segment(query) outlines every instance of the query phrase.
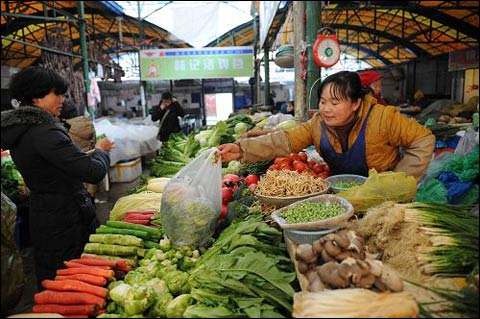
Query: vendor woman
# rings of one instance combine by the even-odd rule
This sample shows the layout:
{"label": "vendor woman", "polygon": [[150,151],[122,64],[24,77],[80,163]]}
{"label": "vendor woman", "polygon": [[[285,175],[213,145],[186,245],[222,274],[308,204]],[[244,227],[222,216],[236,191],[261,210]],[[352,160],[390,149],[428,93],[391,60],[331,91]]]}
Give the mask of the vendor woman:
{"label": "vendor woman", "polygon": [[329,166],[333,175],[344,174],[353,174],[367,176],[370,168],[379,171],[402,171],[418,179],[424,173],[432,157],[435,143],[435,138],[431,131],[419,124],[413,119],[405,117],[393,107],[378,104],[375,98],[363,90],[358,73],[343,71],[326,77],[319,87],[319,111],[309,121],[289,130],[273,132],[269,134],[253,138],[244,139],[234,144],[224,144],[219,147],[223,161],[240,160],[247,162],[254,162],[286,155],[291,152],[298,152],[313,144],[319,153]]}

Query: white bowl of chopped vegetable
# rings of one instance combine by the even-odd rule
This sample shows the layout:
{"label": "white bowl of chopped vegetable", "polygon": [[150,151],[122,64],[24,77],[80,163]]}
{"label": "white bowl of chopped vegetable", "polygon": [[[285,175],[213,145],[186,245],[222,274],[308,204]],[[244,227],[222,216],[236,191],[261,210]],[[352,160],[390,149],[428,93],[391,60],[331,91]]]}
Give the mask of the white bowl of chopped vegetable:
{"label": "white bowl of chopped vegetable", "polygon": [[321,230],[327,228],[337,227],[341,225],[353,216],[354,212],[353,206],[345,199],[335,195],[327,194],[323,194],[306,199],[287,206],[273,212],[272,215],[273,220],[278,223],[282,229],[309,230]]}
{"label": "white bowl of chopped vegetable", "polygon": [[337,175],[331,176],[326,179],[330,184],[330,188],[335,194],[353,187],[361,185],[365,182],[367,178],[363,176],[358,175],[346,174],[340,174],[342,175]]}

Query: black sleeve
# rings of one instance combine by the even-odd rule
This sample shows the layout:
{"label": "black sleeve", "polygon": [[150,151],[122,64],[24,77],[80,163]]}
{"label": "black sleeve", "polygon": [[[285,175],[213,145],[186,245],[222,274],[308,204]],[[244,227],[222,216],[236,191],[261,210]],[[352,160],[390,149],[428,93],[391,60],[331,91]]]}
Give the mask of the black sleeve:
{"label": "black sleeve", "polygon": [[177,102],[175,102],[175,111],[177,116],[179,117],[183,117],[185,114],[183,109],[179,103]]}
{"label": "black sleeve", "polygon": [[87,154],[74,145],[69,136],[63,130],[56,128],[50,128],[37,133],[32,143],[38,152],[48,161],[58,168],[65,172],[66,175],[76,178],[83,182],[94,184],[98,183],[104,178],[108,171],[110,164],[109,154],[101,150],[97,149],[90,155]]}
{"label": "black sleeve", "polygon": [[151,118],[152,116],[152,121],[156,121],[162,119],[166,111],[166,109],[162,110],[159,106],[152,108]]}

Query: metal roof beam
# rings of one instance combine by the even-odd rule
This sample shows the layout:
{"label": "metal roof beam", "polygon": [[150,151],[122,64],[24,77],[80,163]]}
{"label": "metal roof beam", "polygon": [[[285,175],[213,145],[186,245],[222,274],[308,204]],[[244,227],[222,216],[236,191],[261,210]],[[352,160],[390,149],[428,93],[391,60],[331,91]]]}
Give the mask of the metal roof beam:
{"label": "metal roof beam", "polygon": [[390,60],[382,56],[375,51],[368,48],[364,46],[360,45],[359,45],[356,43],[352,43],[348,44],[344,44],[342,45],[346,46],[359,50],[368,54],[378,60],[387,65],[389,65],[393,64]]}
{"label": "metal roof beam", "polygon": [[324,25],[337,29],[353,30],[358,32],[362,32],[374,34],[380,37],[385,38],[412,51],[418,56],[431,56],[427,51],[418,46],[411,42],[384,31],[374,30],[370,28],[355,25],[343,24],[334,24],[324,23]]}
{"label": "metal roof beam", "polygon": [[[363,10],[370,10],[374,8],[391,9],[405,9],[405,10],[434,20],[455,30],[458,30],[472,38],[477,38],[478,28],[463,20],[455,18],[438,10],[475,10],[478,12],[479,7],[477,6],[434,7],[428,7],[415,4],[410,1],[403,1],[400,6],[399,1],[370,1],[366,2],[362,1],[338,1],[337,8],[327,8],[321,9],[326,11],[331,10],[342,10],[346,9]],[[332,3],[336,3],[337,1],[331,1]]]}

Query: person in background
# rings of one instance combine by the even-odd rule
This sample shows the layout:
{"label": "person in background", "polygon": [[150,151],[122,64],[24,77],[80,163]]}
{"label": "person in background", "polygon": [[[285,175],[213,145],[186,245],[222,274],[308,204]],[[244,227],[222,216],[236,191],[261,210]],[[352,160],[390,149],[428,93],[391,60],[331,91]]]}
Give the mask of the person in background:
{"label": "person in background", "polygon": [[281,113],[285,114],[289,114],[293,116],[294,116],[294,103],[293,101],[289,101],[283,104],[281,109]]}
{"label": "person in background", "polygon": [[387,105],[386,101],[382,98],[381,94],[382,86],[382,80],[383,76],[377,71],[373,70],[366,71],[359,72],[362,87],[367,90],[371,92],[372,96],[376,99],[378,104]]}
{"label": "person in background", "polygon": [[108,151],[115,146],[108,139],[102,139],[97,142],[95,149],[89,154],[83,152],[74,144],[58,118],[60,114],[68,84],[57,72],[39,67],[29,67],[19,72],[12,77],[10,85],[10,92],[12,99],[13,110],[1,112],[1,149],[8,149],[14,162],[30,191],[30,232],[33,244],[37,283],[40,289],[42,280],[54,278],[57,269],[62,267],[64,261],[79,257],[89,237],[98,224],[94,204],[91,197],[84,188],[83,182],[96,184],[104,178],[109,168],[110,162]]}
{"label": "person in background", "polygon": [[329,166],[333,175],[344,174],[353,174],[367,176],[370,169],[375,169],[379,172],[390,171],[401,171],[418,179],[424,174],[432,157],[435,144],[435,138],[432,132],[412,119],[405,117],[394,107],[377,104],[376,99],[362,89],[360,78],[356,72],[343,71],[328,76],[319,86],[319,112],[315,114],[311,120],[288,130],[280,130],[261,136],[243,139],[236,143],[220,145],[219,149],[223,161],[240,160],[246,162],[254,162],[271,159],[300,151],[313,144],[319,153]]}
{"label": "person in background", "polygon": [[59,118],[65,120],[71,119],[76,117],[79,116],[77,107],[76,106],[73,100],[74,99],[65,99],[60,113]]}
{"label": "person in background", "polygon": [[424,94],[421,90],[417,90],[414,95],[413,107],[414,106],[416,106],[421,108],[422,109],[426,108],[429,104],[429,102],[427,98],[426,98]]}
{"label": "person in background", "polygon": [[167,141],[171,133],[181,132],[181,129],[178,117],[182,118],[185,114],[183,109],[180,105],[177,100],[173,98],[172,94],[169,92],[164,92],[162,96],[161,100],[158,106],[151,109],[150,112],[152,121],[160,121],[159,126],[159,131],[158,136],[159,140],[163,142]]}

